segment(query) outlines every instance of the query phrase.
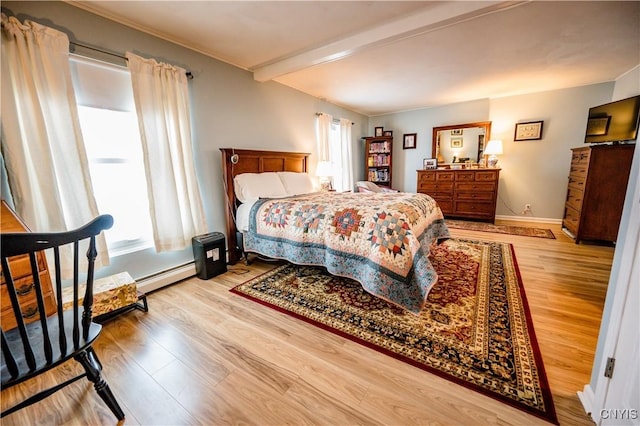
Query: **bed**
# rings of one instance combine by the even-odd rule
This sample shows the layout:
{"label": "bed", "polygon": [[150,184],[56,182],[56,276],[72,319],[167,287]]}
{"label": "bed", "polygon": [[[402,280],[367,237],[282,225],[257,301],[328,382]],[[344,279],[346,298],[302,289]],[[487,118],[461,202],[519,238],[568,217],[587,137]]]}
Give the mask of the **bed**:
{"label": "bed", "polygon": [[356,279],[366,291],[416,314],[420,312],[438,276],[429,261],[430,245],[449,237],[441,211],[433,199],[425,194],[403,193],[351,193],[315,192],[309,187],[307,171],[309,154],[266,151],[222,149],[224,179],[227,198],[227,234],[229,241],[229,262],[234,263],[240,259],[243,250],[303,265],[316,265],[325,267],[330,274]]}

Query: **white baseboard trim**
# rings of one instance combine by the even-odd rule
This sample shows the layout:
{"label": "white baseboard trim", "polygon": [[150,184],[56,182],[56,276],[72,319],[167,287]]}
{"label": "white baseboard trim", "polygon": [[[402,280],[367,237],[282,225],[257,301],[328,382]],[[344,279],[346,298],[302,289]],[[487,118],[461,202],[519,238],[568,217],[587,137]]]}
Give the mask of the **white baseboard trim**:
{"label": "white baseboard trim", "polygon": [[542,218],[523,216],[514,216],[500,215],[496,215],[496,219],[513,221],[528,222],[542,223],[555,224],[562,224],[562,219],[552,218]]}
{"label": "white baseboard trim", "polygon": [[578,391],[577,395],[586,413],[597,423],[597,419],[593,416],[593,407],[595,395],[589,383],[584,387],[582,392]]}
{"label": "white baseboard trim", "polygon": [[147,277],[137,280],[137,286],[138,290],[144,293],[148,293],[187,278],[194,276],[196,274],[194,262],[190,262],[190,263]]}

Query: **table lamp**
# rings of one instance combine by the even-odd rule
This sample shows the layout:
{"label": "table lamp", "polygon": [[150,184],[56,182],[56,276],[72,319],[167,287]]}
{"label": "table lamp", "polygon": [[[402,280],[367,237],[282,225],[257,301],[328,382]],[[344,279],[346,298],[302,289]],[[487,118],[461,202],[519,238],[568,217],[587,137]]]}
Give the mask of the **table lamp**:
{"label": "table lamp", "polygon": [[326,191],[330,191],[332,189],[332,185],[331,178],[332,180],[333,170],[332,163],[328,161],[319,161],[316,170],[316,176],[318,177],[320,185],[322,190]]}
{"label": "table lamp", "polygon": [[497,155],[503,155],[502,140],[490,140],[487,145],[484,151],[485,164],[491,168],[496,168],[498,161]]}

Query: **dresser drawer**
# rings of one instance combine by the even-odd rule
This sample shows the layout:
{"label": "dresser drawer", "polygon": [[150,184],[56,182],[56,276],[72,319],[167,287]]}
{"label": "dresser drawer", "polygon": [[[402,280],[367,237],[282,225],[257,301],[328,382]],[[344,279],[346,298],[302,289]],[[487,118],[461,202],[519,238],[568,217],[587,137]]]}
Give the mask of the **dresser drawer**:
{"label": "dresser drawer", "polygon": [[572,167],[580,165],[587,166],[589,162],[591,150],[588,148],[584,149],[577,149],[572,151],[572,158],[571,163]]}
{"label": "dresser drawer", "polygon": [[[15,280],[27,276],[31,274],[31,270],[30,261],[29,255],[21,255],[9,258],[10,266],[11,273]],[[44,270],[47,268],[45,260],[42,253],[38,253],[36,257],[38,265],[39,270]],[[0,282],[3,283],[5,282],[4,275],[0,273],[1,279]],[[0,266],[0,271],[1,273],[2,268]]]}
{"label": "dresser drawer", "polygon": [[475,180],[478,182],[496,181],[498,176],[497,172],[491,171],[476,171],[475,174]]}
{"label": "dresser drawer", "polygon": [[[35,284],[32,276],[28,276],[14,281],[17,295],[20,303],[28,303],[33,300],[35,300]],[[11,302],[9,296],[8,286],[5,284],[0,287],[0,300],[1,308],[3,311],[8,308],[11,309]],[[51,292],[50,278],[47,271],[41,271],[39,275],[40,275],[41,286],[43,287],[45,292]]]}
{"label": "dresser drawer", "polygon": [[[39,320],[40,316],[36,300],[26,302],[21,304],[22,317],[26,323],[34,322]],[[4,331],[8,331],[17,327],[17,323],[12,308],[1,311],[1,326]],[[45,310],[48,312],[47,317],[55,313],[56,305],[55,299],[52,293],[44,295]]]}
{"label": "dresser drawer", "polygon": [[574,164],[572,163],[570,167],[570,175],[575,176],[580,176],[585,177],[587,173],[588,168],[588,164]]}
{"label": "dresser drawer", "polygon": [[442,182],[440,183],[418,183],[418,192],[422,192],[428,194],[438,192],[444,192],[453,193],[453,182]]}
{"label": "dresser drawer", "polygon": [[453,182],[455,179],[455,173],[450,171],[438,171],[436,174],[436,180],[439,182]]}
{"label": "dresser drawer", "polygon": [[435,181],[427,182],[423,181],[419,181],[417,189],[419,193],[420,192],[426,193],[435,192],[437,188]]}
{"label": "dresser drawer", "polygon": [[450,193],[446,192],[434,192],[436,193],[429,194],[432,198],[438,202],[447,201],[452,201],[454,196]]}
{"label": "dresser drawer", "polygon": [[418,186],[422,183],[434,183],[436,180],[436,171],[418,171]]}
{"label": "dresser drawer", "polygon": [[493,200],[494,192],[486,192],[478,191],[472,192],[456,191],[456,200],[466,200],[491,201]]}
{"label": "dresser drawer", "polygon": [[448,171],[418,171],[418,183],[451,182],[453,182],[455,178],[454,172]]}
{"label": "dresser drawer", "polygon": [[580,189],[575,188],[570,186],[568,188],[566,201],[566,205],[571,207],[579,213],[582,207],[584,192]]}
{"label": "dresser drawer", "polygon": [[476,172],[472,171],[459,171],[455,176],[456,183],[457,182],[471,182],[475,181],[475,178]]}
{"label": "dresser drawer", "polygon": [[439,200],[453,200],[453,192],[449,191],[436,191],[430,196]]}
{"label": "dresser drawer", "polygon": [[437,197],[437,196],[432,198],[434,198],[441,210],[444,215],[449,215],[453,214],[453,202],[451,198],[449,197]]}
{"label": "dresser drawer", "polygon": [[493,217],[494,210],[495,206],[492,202],[488,202],[470,201],[462,200],[460,201],[455,201],[454,209],[454,213],[457,214],[466,215],[474,217]]}
{"label": "dresser drawer", "polygon": [[456,182],[455,189],[457,193],[464,192],[488,192],[493,194],[495,187],[495,183],[485,182],[480,183],[478,182]]}
{"label": "dresser drawer", "polygon": [[[26,323],[28,323],[39,319],[37,303],[35,299],[27,302],[20,303],[21,308],[22,312],[22,316]],[[13,314],[13,309],[2,310],[2,321],[1,326],[3,330],[9,330],[15,328],[17,324]]]}
{"label": "dresser drawer", "polygon": [[[37,314],[37,304],[34,280],[31,276],[15,280],[16,291],[19,303],[21,307],[23,316],[27,322],[35,321],[40,318]],[[0,286],[1,318],[2,329],[5,331],[16,327],[16,322],[14,316],[8,289],[6,285]],[[43,295],[44,299],[46,314],[50,315],[56,312],[56,300],[53,292],[51,289],[50,279],[47,271],[42,271],[40,275],[41,284],[45,292]]]}
{"label": "dresser drawer", "polygon": [[425,194],[431,197],[435,200],[437,201],[442,200],[451,200],[453,199],[453,195],[451,192],[441,191],[440,192],[436,191],[432,191],[428,192],[422,192]]}
{"label": "dresser drawer", "polygon": [[422,185],[417,192],[423,193],[430,196],[435,199],[450,199],[453,197],[453,193],[452,186],[451,187],[435,185]]}
{"label": "dresser drawer", "polygon": [[581,176],[573,174],[569,176],[568,181],[568,187],[572,187],[579,190],[583,190],[585,186],[586,180],[586,176]]}
{"label": "dresser drawer", "polygon": [[565,206],[565,212],[562,225],[569,230],[572,234],[577,235],[579,223],[580,216],[580,212],[568,206]]}

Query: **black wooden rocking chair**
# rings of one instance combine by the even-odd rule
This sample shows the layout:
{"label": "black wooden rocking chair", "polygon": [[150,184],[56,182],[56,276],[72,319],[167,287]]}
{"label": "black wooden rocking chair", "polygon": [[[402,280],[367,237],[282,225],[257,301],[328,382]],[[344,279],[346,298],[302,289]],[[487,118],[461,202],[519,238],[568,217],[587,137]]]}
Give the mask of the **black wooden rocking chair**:
{"label": "black wooden rocking chair", "polygon": [[[94,264],[97,254],[95,244],[96,236],[113,225],[113,217],[103,214],[84,226],[73,231],[56,233],[6,233],[1,236],[2,252],[1,256],[2,268],[17,327],[10,330],[1,329],[1,383],[3,390],[47,371],[73,358],[83,366],[85,373],[38,393],[1,413],[0,418],[39,401],[83,377],[94,383],[95,390],[120,422],[125,416],[101,373],[102,366],[92,346],[101,331],[102,326],[92,321]],[[43,313],[37,321],[26,323],[18,299],[16,282],[13,277],[8,258],[21,255],[30,262],[38,312]],[[45,306],[36,253],[46,249],[53,249],[55,268],[55,292],[57,303],[57,313],[45,317]],[[73,280],[74,298],[72,307],[63,311],[62,282],[60,271],[60,246],[73,245]],[[86,290],[83,296],[78,294],[81,276],[79,265],[79,244],[88,239],[86,278]],[[82,310],[79,309],[79,299],[83,297]]]}

